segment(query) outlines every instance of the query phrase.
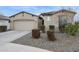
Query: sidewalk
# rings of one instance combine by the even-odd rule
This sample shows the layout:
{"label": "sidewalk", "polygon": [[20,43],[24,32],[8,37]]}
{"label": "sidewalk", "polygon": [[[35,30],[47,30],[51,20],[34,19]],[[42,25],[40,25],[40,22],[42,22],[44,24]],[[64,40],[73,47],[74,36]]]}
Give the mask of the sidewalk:
{"label": "sidewalk", "polygon": [[8,43],[8,44],[1,46],[0,47],[0,52],[50,52],[47,50],[42,49],[29,46],[25,45],[26,46],[23,45],[11,43]]}

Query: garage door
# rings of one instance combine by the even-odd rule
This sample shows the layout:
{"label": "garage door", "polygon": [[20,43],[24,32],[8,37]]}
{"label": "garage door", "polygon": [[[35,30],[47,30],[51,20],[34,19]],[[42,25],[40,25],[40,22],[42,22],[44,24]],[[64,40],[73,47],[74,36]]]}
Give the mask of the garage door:
{"label": "garage door", "polygon": [[27,30],[28,31],[33,29],[37,27],[36,25],[37,25],[35,21],[15,21],[14,24],[14,29],[17,30]]}

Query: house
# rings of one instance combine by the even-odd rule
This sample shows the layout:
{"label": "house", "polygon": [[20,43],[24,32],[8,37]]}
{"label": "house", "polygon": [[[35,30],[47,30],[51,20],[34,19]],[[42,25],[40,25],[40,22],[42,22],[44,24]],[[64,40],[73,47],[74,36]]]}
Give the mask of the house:
{"label": "house", "polygon": [[74,17],[76,13],[75,11],[67,10],[63,9],[58,11],[54,11],[43,13],[42,13],[39,15],[43,18],[45,27],[46,27],[46,30],[49,30],[49,26],[52,25],[56,26],[55,27],[55,30],[58,31],[59,31],[59,27],[68,23],[74,23]]}
{"label": "house", "polygon": [[59,31],[59,27],[68,23],[74,23],[74,17],[76,13],[77,12],[69,10],[61,9],[63,10],[54,11],[43,13],[40,14],[40,16],[36,16],[36,15],[23,11],[13,15],[9,17],[11,21],[10,25],[12,25],[9,27],[13,30],[24,30],[31,31],[33,29],[39,28],[39,30],[41,26],[44,25],[45,25],[46,32],[48,29],[49,31],[49,26],[52,25],[56,26],[55,27],[55,30],[58,31]]}
{"label": "house", "polygon": [[38,16],[35,15],[24,11],[23,11],[21,12],[20,12],[9,17],[11,21],[11,29],[14,30],[23,30],[30,31],[30,30],[38,28]]}
{"label": "house", "polygon": [[7,16],[1,15],[0,16],[0,26],[7,26],[7,30],[11,29],[10,28],[10,20]]}

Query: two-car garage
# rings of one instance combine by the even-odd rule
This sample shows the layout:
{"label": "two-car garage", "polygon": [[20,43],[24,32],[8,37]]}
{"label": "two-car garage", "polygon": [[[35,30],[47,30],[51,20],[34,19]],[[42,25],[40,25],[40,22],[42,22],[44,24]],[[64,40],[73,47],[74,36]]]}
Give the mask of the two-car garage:
{"label": "two-car garage", "polygon": [[29,20],[20,20],[18,21],[14,21],[14,30],[24,30],[29,31],[35,28],[37,28],[37,23],[33,20],[27,21]]}
{"label": "two-car garage", "polygon": [[10,16],[11,22],[11,29],[16,30],[31,31],[33,29],[39,28],[38,27],[38,16],[34,15],[33,14],[22,11],[23,12],[20,12],[14,15]]}

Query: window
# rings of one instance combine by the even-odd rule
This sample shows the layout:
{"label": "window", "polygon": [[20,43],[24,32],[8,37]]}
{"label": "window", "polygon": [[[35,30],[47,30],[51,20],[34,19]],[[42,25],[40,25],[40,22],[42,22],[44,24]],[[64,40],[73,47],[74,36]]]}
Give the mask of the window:
{"label": "window", "polygon": [[66,15],[62,15],[60,16],[59,17],[59,25],[61,26],[67,24],[67,16]]}
{"label": "window", "polygon": [[50,21],[50,16],[48,16],[47,19],[47,21]]}

